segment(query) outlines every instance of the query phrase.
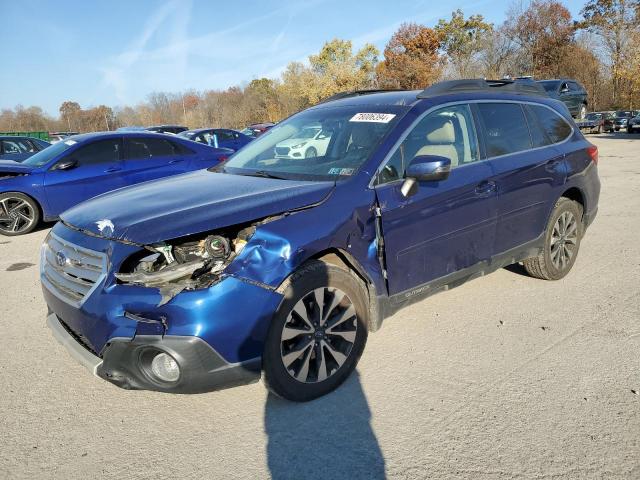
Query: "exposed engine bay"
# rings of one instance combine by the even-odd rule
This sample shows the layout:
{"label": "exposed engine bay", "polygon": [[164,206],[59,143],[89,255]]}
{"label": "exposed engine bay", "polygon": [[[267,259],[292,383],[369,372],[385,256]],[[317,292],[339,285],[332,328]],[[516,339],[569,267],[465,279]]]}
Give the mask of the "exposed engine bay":
{"label": "exposed engine bay", "polygon": [[206,233],[159,244],[149,246],[123,263],[121,271],[114,275],[121,283],[137,285],[158,289],[163,297],[159,306],[166,303],[183,290],[192,290],[206,288],[217,282],[224,270],[243,249],[256,230],[256,224],[241,229],[237,227],[214,233]]}

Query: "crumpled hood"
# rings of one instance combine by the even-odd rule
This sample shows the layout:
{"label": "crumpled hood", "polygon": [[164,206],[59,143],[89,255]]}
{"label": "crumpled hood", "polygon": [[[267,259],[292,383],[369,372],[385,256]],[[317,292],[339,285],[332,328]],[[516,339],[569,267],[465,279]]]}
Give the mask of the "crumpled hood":
{"label": "crumpled hood", "polygon": [[34,167],[10,160],[0,160],[0,173],[28,173],[32,171]]}
{"label": "crumpled hood", "polygon": [[61,215],[61,219],[67,224],[84,231],[109,238],[128,241],[140,244],[150,244],[246,222],[315,204],[326,198],[335,186],[333,182],[292,181],[217,173],[201,170],[194,172],[145,183],[101,195],[68,210]]}

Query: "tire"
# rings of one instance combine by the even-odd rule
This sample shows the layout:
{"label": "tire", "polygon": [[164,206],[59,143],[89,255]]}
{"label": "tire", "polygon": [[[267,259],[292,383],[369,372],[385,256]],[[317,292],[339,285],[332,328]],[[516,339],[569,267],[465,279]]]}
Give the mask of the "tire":
{"label": "tire", "polygon": [[37,227],[40,221],[40,210],[38,204],[30,197],[21,193],[15,192],[0,193],[0,235],[11,236],[16,236],[29,233]]}
{"label": "tire", "polygon": [[[272,321],[267,334],[263,356],[263,379],[268,389],[275,394],[288,400],[300,402],[308,401],[329,393],[342,384],[355,368],[366,343],[368,332],[368,298],[363,281],[352,272],[317,260],[308,263],[290,277],[281,288],[284,292],[283,300]],[[319,303],[323,303],[323,310],[329,306],[331,310],[326,314],[324,326],[318,307]]]}
{"label": "tire", "polygon": [[565,197],[560,197],[553,210],[544,235],[544,246],[542,252],[537,256],[524,260],[523,265],[529,275],[536,278],[547,280],[559,280],[568,274],[576,260],[579,251],[580,243],[583,233],[583,226],[582,219],[583,209],[580,204]]}
{"label": "tire", "polygon": [[317,157],[317,151],[315,147],[309,147],[305,152],[305,158],[312,158]]}

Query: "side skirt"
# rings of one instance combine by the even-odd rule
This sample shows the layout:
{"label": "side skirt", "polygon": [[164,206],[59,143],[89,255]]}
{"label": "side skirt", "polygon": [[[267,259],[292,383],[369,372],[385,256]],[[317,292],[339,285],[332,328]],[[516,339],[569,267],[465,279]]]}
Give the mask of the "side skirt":
{"label": "side skirt", "polygon": [[454,288],[476,278],[484,276],[497,270],[539,254],[543,247],[544,234],[535,240],[493,257],[490,261],[483,261],[474,265],[403,292],[390,296],[377,297],[382,320],[396,313],[405,307],[423,300],[436,293]]}

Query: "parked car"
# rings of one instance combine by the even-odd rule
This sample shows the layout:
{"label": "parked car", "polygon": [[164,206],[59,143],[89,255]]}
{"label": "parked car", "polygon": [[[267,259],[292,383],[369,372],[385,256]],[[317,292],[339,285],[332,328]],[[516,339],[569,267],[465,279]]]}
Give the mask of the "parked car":
{"label": "parked car", "polygon": [[640,131],[640,114],[639,114],[634,117],[628,120],[627,131],[629,133],[635,133],[636,131]]}
{"label": "parked car", "polygon": [[300,131],[294,138],[290,138],[277,144],[275,148],[275,158],[311,158],[321,156],[325,156],[331,137],[331,132],[323,130],[322,125],[312,125]]}
{"label": "parked car", "polygon": [[233,149],[235,151],[241,148],[248,143],[253,140],[253,138],[231,129],[208,129],[205,128],[201,129],[190,130],[179,133],[179,135],[190,140],[216,147]]}
{"label": "parked car", "polygon": [[584,87],[576,81],[571,79],[552,79],[550,80],[539,80],[538,83],[541,84],[549,96],[565,103],[572,116],[579,119],[583,119],[587,113],[588,101],[588,96]]}
{"label": "parked car", "polygon": [[576,123],[581,131],[585,131],[589,133],[593,133],[614,132],[615,126],[615,118],[613,114],[608,112],[592,112],[587,114],[584,120],[577,120]]}
{"label": "parked car", "polygon": [[265,133],[276,125],[273,123],[259,123],[257,124],[253,124],[248,126],[239,132],[250,137],[256,138]]}
{"label": "parked car", "polygon": [[[417,300],[519,261],[534,278],[561,280],[574,266],[585,231],[597,213],[600,184],[597,171],[598,150],[582,136],[562,103],[518,82],[463,80],[438,83],[422,91],[358,92],[338,97],[293,115],[216,167],[123,189],[94,199],[65,212],[43,244],[41,277],[52,333],[92,373],[122,388],[186,393],[201,392],[263,379],[272,392],[291,400],[304,401],[320,396],[339,386],[355,368],[370,331],[378,330],[385,317]],[[324,153],[308,159],[276,158],[275,146],[319,125],[331,139]]]}
{"label": "parked car", "polygon": [[50,143],[40,139],[30,137],[18,136],[0,136],[0,160],[12,160],[16,162],[21,162],[38,152],[51,145]]}
{"label": "parked car", "polygon": [[630,110],[620,110],[615,112],[615,131],[619,131],[627,128],[628,121],[632,118],[638,115],[640,111]]}
{"label": "parked car", "polygon": [[176,125],[161,125],[155,126],[146,127],[145,130],[159,133],[178,134],[184,131],[188,131],[188,127]]}
{"label": "parked car", "polygon": [[71,136],[77,135],[80,133],[76,132],[49,132],[48,137],[49,135],[49,143],[52,144],[59,142]]}
{"label": "parked car", "polygon": [[33,230],[41,220],[50,221],[57,219],[61,212],[87,199],[106,192],[141,182],[209,167],[225,159],[233,152],[228,149],[216,149],[178,138],[160,134],[146,133],[105,132],[74,136],[46,148],[20,163],[7,160],[0,161],[0,234],[13,236],[27,233]]}

